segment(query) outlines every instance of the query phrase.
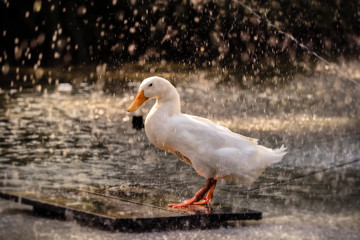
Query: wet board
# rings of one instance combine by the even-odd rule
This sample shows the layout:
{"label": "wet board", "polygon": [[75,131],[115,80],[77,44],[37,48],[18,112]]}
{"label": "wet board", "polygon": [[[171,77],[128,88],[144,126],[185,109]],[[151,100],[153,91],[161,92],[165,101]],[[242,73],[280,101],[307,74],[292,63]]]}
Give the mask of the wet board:
{"label": "wet board", "polygon": [[26,192],[12,191],[0,191],[0,197],[9,200],[33,206],[33,210],[37,215],[71,221],[75,221],[83,225],[97,227],[105,230],[135,232],[175,230],[184,229],[209,228],[223,226],[230,221],[237,220],[259,220],[263,217],[261,212],[244,209],[235,209],[229,206],[215,205],[210,207],[204,206],[191,206],[187,208],[176,209],[139,202],[91,190],[69,189],[46,189],[48,190]]}

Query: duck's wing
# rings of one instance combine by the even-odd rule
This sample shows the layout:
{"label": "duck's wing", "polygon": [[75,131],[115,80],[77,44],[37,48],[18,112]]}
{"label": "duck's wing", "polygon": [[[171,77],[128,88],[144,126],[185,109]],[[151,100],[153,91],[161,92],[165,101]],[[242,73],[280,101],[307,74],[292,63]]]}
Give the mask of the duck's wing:
{"label": "duck's wing", "polygon": [[[257,140],[237,134],[224,127],[218,125],[207,119],[183,114],[172,118],[169,122],[171,126],[166,134],[167,136],[167,145],[171,146],[174,154],[176,150],[186,157],[192,162],[195,160],[208,161],[204,159],[213,159],[218,157],[216,155],[218,150],[226,148],[235,149],[249,153],[257,150]],[[215,161],[222,161],[221,158]]]}
{"label": "duck's wing", "polygon": [[224,147],[233,148],[243,148],[248,145],[252,146],[257,145],[257,140],[237,134],[224,127],[218,125],[207,119],[184,114],[180,116],[175,117],[170,120],[174,132],[172,134],[168,133],[169,138],[168,139],[170,145],[177,149],[181,149],[185,148],[191,150],[204,154],[205,150],[209,155],[213,151]]}
{"label": "duck's wing", "polygon": [[208,119],[196,116],[194,116],[183,114],[186,116],[195,120],[202,122],[202,123],[207,125],[208,127],[216,129],[216,130],[230,135],[234,137],[247,139],[248,140],[252,142],[257,144],[258,143],[258,139],[247,137],[233,132],[229,129],[220,125],[215,124],[214,122]]}

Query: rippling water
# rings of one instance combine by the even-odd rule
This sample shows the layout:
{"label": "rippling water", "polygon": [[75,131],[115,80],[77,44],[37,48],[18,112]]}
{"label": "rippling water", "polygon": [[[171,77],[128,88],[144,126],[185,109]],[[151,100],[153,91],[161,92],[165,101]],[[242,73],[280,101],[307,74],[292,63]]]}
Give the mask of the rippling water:
{"label": "rippling water", "polygon": [[[120,82],[123,87],[112,91],[100,91],[96,86],[85,83],[77,85],[59,84],[55,90],[46,86],[18,91],[2,90],[0,96],[0,188],[5,189],[27,190],[49,188],[95,186],[133,186],[164,191],[178,196],[179,200],[192,196],[205,182],[195,171],[172,156],[156,149],[148,141],[144,132],[132,129],[131,122],[132,115],[125,112],[133,98],[139,85],[135,82]],[[263,89],[258,86],[246,91],[234,85],[217,84],[217,79],[200,72],[187,74],[187,82],[175,77],[175,83],[182,98],[182,107],[184,112],[209,118],[241,134],[261,139],[260,143],[274,148],[284,143],[289,150],[283,161],[266,170],[260,178],[251,188],[302,175],[354,160],[360,156],[360,135],[359,120],[360,88],[338,76],[333,72],[323,70],[310,77],[299,76],[287,85]],[[325,238],[335,236],[356,239],[360,234],[360,191],[359,162],[271,187],[244,193],[248,187],[222,181],[216,189],[214,201],[263,211],[265,219],[260,222],[247,224],[235,228],[194,232],[154,233],[152,238],[181,237],[237,238],[240,234],[243,238],[292,237]],[[74,236],[85,239],[89,236],[114,238],[130,236],[126,234],[113,234],[85,228],[74,228],[74,223],[60,223],[64,226],[59,231],[54,220],[37,219],[48,223],[59,236],[68,236],[70,228]],[[7,227],[0,233],[9,234],[18,221],[11,218],[12,214],[7,213],[5,205],[2,209],[9,221],[0,221],[0,226]],[[345,66],[355,79],[360,79],[359,66],[354,65]],[[153,103],[147,103],[135,114],[145,116]],[[33,217],[21,212],[22,219],[30,225]],[[149,238],[148,234],[137,234],[136,238]],[[39,227],[39,232],[48,230]]]}

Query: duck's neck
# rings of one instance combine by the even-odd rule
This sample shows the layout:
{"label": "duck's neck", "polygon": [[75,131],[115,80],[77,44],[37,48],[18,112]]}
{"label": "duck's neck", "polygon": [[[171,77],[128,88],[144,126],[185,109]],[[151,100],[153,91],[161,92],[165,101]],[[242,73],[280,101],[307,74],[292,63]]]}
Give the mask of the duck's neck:
{"label": "duck's neck", "polygon": [[167,94],[161,97],[159,97],[156,99],[156,103],[153,108],[152,111],[158,111],[164,114],[171,115],[169,116],[176,114],[180,114],[181,112],[180,97],[178,93],[175,88],[171,91],[167,92]]}

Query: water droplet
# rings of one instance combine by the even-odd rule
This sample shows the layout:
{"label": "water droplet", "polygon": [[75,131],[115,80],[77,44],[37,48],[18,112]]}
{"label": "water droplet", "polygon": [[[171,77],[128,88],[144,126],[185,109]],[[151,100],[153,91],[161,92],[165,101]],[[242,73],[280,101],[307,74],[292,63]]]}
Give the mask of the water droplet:
{"label": "water droplet", "polygon": [[57,52],[54,53],[54,58],[56,59],[60,58],[60,54]]}
{"label": "water droplet", "polygon": [[4,64],[2,67],[2,72],[4,75],[8,74],[10,70],[10,66],[8,64]]}
{"label": "water droplet", "polygon": [[36,0],[34,3],[33,7],[33,11],[36,12],[40,12],[41,11],[42,1],[40,0]]}
{"label": "water droplet", "polygon": [[83,5],[79,6],[79,7],[77,11],[77,14],[80,15],[85,15],[87,11],[86,7]]}
{"label": "water droplet", "polygon": [[136,32],[136,29],[133,27],[132,26],[129,30],[129,32],[133,34],[134,33]]}
{"label": "water droplet", "polygon": [[128,48],[129,53],[132,55],[135,53],[136,49],[136,45],[133,43],[129,45]]}

